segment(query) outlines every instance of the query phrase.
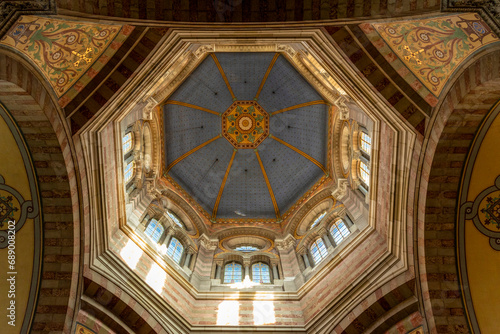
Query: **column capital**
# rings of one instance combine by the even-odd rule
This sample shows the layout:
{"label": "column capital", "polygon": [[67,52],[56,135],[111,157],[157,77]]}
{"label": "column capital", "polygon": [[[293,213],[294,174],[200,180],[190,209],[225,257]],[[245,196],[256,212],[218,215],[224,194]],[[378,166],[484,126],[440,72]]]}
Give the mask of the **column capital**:
{"label": "column capital", "polygon": [[280,251],[283,251],[289,249],[289,248],[294,246],[296,242],[296,239],[290,234],[288,234],[285,238],[281,239],[277,239],[275,240],[275,244],[276,248]]}

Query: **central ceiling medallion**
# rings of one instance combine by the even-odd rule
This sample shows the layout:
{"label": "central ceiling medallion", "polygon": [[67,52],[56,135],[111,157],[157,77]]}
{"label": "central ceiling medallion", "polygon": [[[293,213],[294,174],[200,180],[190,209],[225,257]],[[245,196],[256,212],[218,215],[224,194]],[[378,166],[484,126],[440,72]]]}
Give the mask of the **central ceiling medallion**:
{"label": "central ceiling medallion", "polygon": [[222,115],[222,134],[236,149],[247,149],[256,148],[269,134],[269,115],[256,101],[235,101]]}

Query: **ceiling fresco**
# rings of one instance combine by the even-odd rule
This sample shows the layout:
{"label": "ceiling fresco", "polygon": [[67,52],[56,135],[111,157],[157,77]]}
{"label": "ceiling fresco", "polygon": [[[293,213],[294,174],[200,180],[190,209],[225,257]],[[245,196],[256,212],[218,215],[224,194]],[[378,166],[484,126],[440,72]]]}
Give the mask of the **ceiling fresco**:
{"label": "ceiling fresco", "polygon": [[396,70],[411,86],[416,91],[432,106],[436,105],[438,97],[457,68],[473,53],[489,44],[498,41],[498,37],[482,19],[479,14],[473,13],[460,14],[442,16],[423,20],[414,20],[396,21],[384,23],[362,23],[360,27],[378,50]]}
{"label": "ceiling fresco", "polygon": [[288,61],[284,56],[278,53],[215,53],[208,55],[186,80],[166,101],[163,109],[164,153],[164,176],[178,185],[204,209],[205,215],[213,221],[248,219],[267,221],[281,221],[285,212],[318,182],[324,182],[329,174],[327,164],[329,114],[331,110],[324,100]]}
{"label": "ceiling fresco", "polygon": [[11,48],[27,56],[49,82],[59,100],[60,107],[65,107],[91,80],[104,66],[115,53],[134,29],[132,26],[123,25],[96,24],[32,16],[21,16],[18,20],[1,40],[0,44]]}
{"label": "ceiling fresco", "polygon": [[470,325],[474,332],[493,333],[498,332],[498,323],[495,308],[491,308],[491,301],[500,299],[500,293],[496,287],[500,278],[500,266],[491,264],[500,262],[500,150],[498,145],[500,130],[500,101],[498,101],[490,111],[476,135],[464,169],[461,183],[459,203],[460,207],[457,225],[457,250],[461,283],[460,286]]}

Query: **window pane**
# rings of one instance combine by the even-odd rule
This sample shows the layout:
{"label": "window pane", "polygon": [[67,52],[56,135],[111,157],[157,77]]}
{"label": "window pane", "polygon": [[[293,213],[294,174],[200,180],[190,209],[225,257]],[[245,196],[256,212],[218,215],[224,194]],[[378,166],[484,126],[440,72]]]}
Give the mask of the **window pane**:
{"label": "window pane", "polygon": [[149,223],[145,232],[146,235],[151,236],[153,235],[154,230],[156,227],[158,223],[159,222],[155,219],[151,219]]}
{"label": "window pane", "polygon": [[183,246],[182,245],[176,238],[172,238],[168,248],[167,251],[167,255],[171,257],[176,263],[179,263],[182,255],[183,250]]}
{"label": "window pane", "polygon": [[180,219],[174,214],[172,212],[168,211],[167,210],[167,214],[179,227],[184,228],[184,226]]}
{"label": "window pane", "polygon": [[240,246],[234,249],[237,251],[245,252],[249,252],[258,251],[259,249],[253,246]]}
{"label": "window pane", "polygon": [[328,252],[327,251],[322,239],[318,237],[313,243],[310,248],[315,264],[319,263],[322,259],[326,257]]}
{"label": "window pane", "polygon": [[123,152],[124,154],[128,152],[132,149],[132,133],[130,132],[123,137],[122,142],[123,148]]}
{"label": "window pane", "polygon": [[232,262],[234,263],[230,263],[225,266],[224,277],[224,283],[237,283],[242,281],[242,266],[239,264]]}
{"label": "window pane", "polygon": [[133,161],[127,164],[125,169],[124,174],[125,183],[127,183],[132,179],[134,170],[134,163]]}
{"label": "window pane", "polygon": [[309,228],[310,229],[311,229],[315,226],[326,216],[327,212],[325,210],[324,212],[317,216],[317,217],[313,222]]}
{"label": "window pane", "polygon": [[371,149],[371,137],[369,137],[366,133],[362,132],[361,135],[361,149],[366,153],[369,155],[370,155]]}
{"label": "window pane", "polygon": [[360,176],[363,181],[364,182],[368,185],[369,184],[370,172],[368,167],[364,162],[360,162]]}
{"label": "window pane", "polygon": [[252,267],[252,281],[256,283],[271,283],[270,279],[269,266],[264,263],[260,262],[255,264]]}
{"label": "window pane", "polygon": [[345,223],[343,220],[339,220],[331,226],[330,231],[333,237],[336,244],[338,244],[350,234],[350,232]]}

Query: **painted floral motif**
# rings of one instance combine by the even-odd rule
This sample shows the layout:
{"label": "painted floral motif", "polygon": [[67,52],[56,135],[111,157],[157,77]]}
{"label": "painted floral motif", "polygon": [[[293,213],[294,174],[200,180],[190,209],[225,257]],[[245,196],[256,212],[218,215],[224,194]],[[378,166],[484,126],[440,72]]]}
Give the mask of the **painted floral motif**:
{"label": "painted floral motif", "polygon": [[484,224],[487,225],[493,224],[499,231],[500,229],[500,196],[498,197],[493,198],[491,197],[487,197],[486,202],[486,207],[481,208],[481,212],[485,214],[485,217]]}
{"label": "painted floral motif", "polygon": [[499,40],[498,38],[480,17],[474,13],[422,20],[393,22],[373,25],[382,38],[417,78],[436,96],[440,94],[444,86],[456,68],[471,54],[485,45]]}
{"label": "painted floral motif", "polygon": [[16,49],[27,55],[46,77],[54,89],[59,98],[77,82],[79,78],[83,75],[111,44],[122,28],[122,25],[113,25],[93,24],[44,18],[33,16],[21,16],[0,42],[2,44]]}
{"label": "painted floral motif", "polygon": [[19,210],[13,203],[13,197],[11,196],[0,196],[0,227],[3,227],[5,222],[6,224],[9,220],[14,219],[14,213],[18,211]]}

